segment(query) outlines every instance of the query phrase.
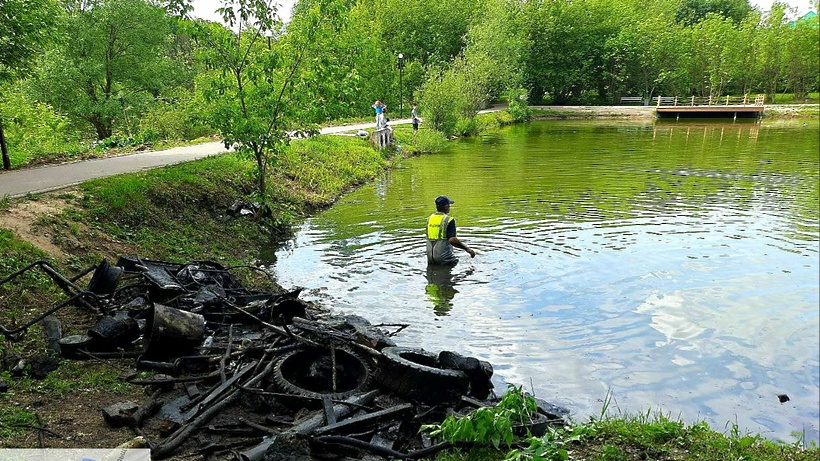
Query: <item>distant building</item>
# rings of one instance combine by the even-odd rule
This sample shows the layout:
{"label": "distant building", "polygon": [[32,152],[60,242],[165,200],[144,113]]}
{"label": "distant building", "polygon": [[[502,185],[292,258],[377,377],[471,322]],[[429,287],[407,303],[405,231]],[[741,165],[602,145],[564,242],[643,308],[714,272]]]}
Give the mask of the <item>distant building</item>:
{"label": "distant building", "polygon": [[[789,27],[794,28],[799,23],[806,22],[810,21],[817,17],[817,13],[813,11],[809,11],[809,12],[793,21],[789,21]],[[816,19],[814,21],[814,26],[817,27],[818,23]]]}

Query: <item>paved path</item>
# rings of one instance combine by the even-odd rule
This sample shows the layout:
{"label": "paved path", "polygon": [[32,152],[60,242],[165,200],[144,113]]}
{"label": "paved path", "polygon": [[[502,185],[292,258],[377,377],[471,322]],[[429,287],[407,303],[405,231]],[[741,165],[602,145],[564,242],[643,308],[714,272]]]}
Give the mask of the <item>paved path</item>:
{"label": "paved path", "polygon": [[[208,142],[201,144],[179,147],[158,151],[148,151],[132,154],[23,169],[8,171],[0,171],[0,200],[4,197],[17,197],[56,190],[71,186],[93,179],[128,173],[180,163],[227,152],[222,142]],[[322,128],[319,134],[336,134],[349,131],[368,130],[373,129],[373,123],[359,124]],[[391,124],[410,123],[409,119],[391,121]]]}

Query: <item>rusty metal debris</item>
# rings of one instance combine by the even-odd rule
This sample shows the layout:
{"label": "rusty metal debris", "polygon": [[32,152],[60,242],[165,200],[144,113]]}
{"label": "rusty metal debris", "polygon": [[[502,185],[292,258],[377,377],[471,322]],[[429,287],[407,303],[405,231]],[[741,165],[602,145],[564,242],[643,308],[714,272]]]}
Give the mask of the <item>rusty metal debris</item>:
{"label": "rusty metal debris", "polygon": [[[281,294],[246,290],[234,270],[208,260],[181,264],[123,256],[114,265],[104,261],[69,279],[41,260],[0,281],[0,287],[29,270],[42,269],[69,298],[20,325],[0,326],[0,333],[11,340],[35,324],[49,325],[49,344],[64,357],[77,360],[134,357],[135,370],[122,378],[131,383],[144,386],[150,397],[141,404],[125,402],[101,409],[105,421],[113,427],[127,426],[152,449],[152,459],[164,459],[181,452],[209,459],[363,459],[420,459],[450,446],[445,443],[435,444],[418,432],[421,425],[441,422],[447,415],[494,403],[491,363],[448,351],[436,353],[396,345],[392,337],[408,325],[372,325],[362,317],[335,315],[299,298],[301,288]],[[63,335],[53,314],[70,305],[87,308],[100,317],[96,324],[80,334]],[[541,418],[526,429],[545,430],[548,424],[564,423],[568,411],[540,401]],[[86,289],[77,285],[79,279],[94,271]]]}

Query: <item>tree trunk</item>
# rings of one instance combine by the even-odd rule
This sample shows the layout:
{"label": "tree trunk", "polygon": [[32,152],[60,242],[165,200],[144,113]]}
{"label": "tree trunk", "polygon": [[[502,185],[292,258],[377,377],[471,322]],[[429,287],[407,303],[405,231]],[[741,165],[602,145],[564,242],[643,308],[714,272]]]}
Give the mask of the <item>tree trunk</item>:
{"label": "tree trunk", "polygon": [[2,152],[2,156],[3,168],[8,171],[11,167],[7,149],[6,140],[4,135],[2,114],[0,114],[0,151]]}
{"label": "tree trunk", "polygon": [[105,120],[98,116],[93,116],[88,120],[94,128],[97,135],[98,140],[103,140],[111,137],[112,133],[112,129],[110,121]]}

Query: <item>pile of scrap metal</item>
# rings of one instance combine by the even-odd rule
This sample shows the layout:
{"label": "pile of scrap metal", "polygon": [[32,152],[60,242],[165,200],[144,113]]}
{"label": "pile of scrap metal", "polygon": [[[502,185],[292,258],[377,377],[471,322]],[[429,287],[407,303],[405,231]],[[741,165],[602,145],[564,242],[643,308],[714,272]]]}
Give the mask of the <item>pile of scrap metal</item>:
{"label": "pile of scrap metal", "polygon": [[[360,316],[336,316],[298,298],[301,288],[284,294],[248,291],[233,272],[210,260],[179,264],[122,256],[114,266],[105,261],[72,278],[65,277],[44,261],[38,261],[0,281],[0,287],[28,271],[41,268],[69,295],[68,299],[22,325],[10,329],[0,324],[0,333],[10,339],[38,322],[47,323],[60,308],[79,305],[99,314],[100,320],[84,334],[60,337],[58,328],[43,328],[62,357],[77,358],[135,357],[136,371],[123,379],[145,387],[150,397],[139,405],[127,401],[101,409],[106,422],[113,427],[128,426],[151,447],[153,459],[162,459],[183,452],[209,459],[275,460],[284,459],[344,459],[383,458],[420,459],[450,446],[445,443],[435,444],[418,430],[422,424],[438,424],[448,415],[494,404],[491,363],[448,351],[435,354],[422,349],[399,347],[390,338],[407,325],[372,325]],[[568,411],[539,400],[539,417],[530,428],[536,434],[550,424],[565,424]],[[85,290],[76,281],[94,271]]]}

